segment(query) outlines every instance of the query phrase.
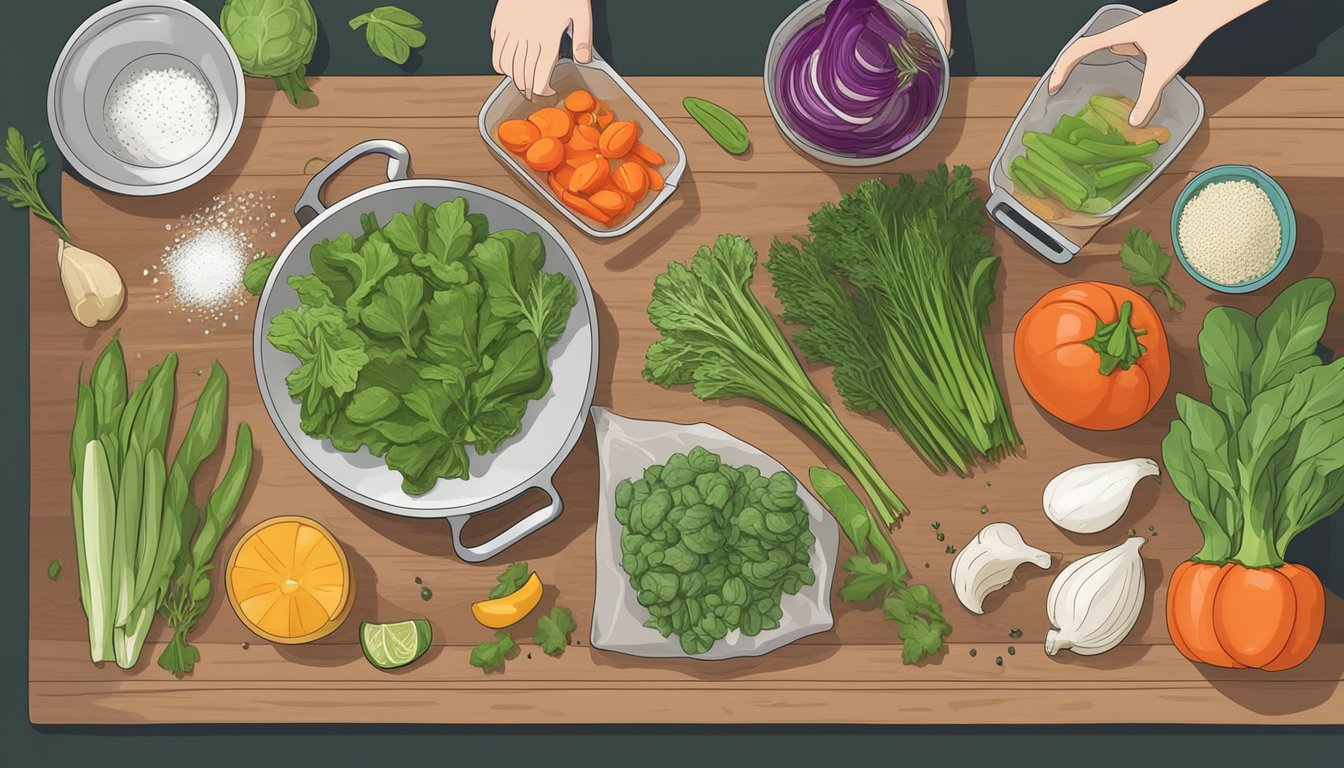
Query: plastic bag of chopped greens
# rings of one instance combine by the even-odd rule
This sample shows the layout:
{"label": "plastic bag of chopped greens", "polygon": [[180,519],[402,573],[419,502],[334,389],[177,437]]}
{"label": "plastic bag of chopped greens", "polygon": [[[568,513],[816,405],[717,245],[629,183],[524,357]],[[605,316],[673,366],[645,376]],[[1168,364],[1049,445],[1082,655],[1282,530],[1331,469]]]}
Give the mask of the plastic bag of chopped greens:
{"label": "plastic bag of chopped greens", "polygon": [[715,427],[703,423],[690,425],[624,418],[598,406],[593,408],[600,464],[600,495],[597,534],[597,580],[591,639],[593,647],[644,657],[685,657],[714,660],[762,655],[809,635],[827,631],[834,625],[829,599],[836,562],[839,533],[836,522],[800,482],[795,490],[807,517],[807,529],[814,538],[806,550],[813,578],[803,578],[801,589],[779,595],[777,628],[760,628],[753,636],[739,627],[729,631],[703,652],[688,654],[678,632],[663,636],[640,599],[622,562],[622,523],[617,516],[617,490],[622,480],[644,477],[646,469],[658,465],[672,466],[668,460],[676,454],[690,455],[697,447],[716,455],[726,467],[755,467],[765,479],[786,469],[778,462],[752,446]]}

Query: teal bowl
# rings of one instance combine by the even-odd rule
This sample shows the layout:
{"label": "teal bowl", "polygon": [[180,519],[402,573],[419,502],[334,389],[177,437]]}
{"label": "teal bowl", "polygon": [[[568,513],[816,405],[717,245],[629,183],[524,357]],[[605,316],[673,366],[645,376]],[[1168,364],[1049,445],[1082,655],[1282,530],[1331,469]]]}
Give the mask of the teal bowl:
{"label": "teal bowl", "polygon": [[[1183,267],[1196,281],[1213,290],[1233,294],[1250,293],[1267,285],[1281,273],[1291,258],[1295,246],[1296,232],[1295,214],[1286,193],[1275,180],[1255,167],[1240,165],[1221,165],[1207,169],[1189,182],[1179,195],[1173,208],[1171,220],[1171,239],[1176,256]],[[1275,211],[1281,230],[1281,248],[1275,263],[1267,273],[1253,281],[1232,285],[1221,284],[1206,277],[1189,264],[1180,246],[1178,232],[1180,216],[1189,200],[1210,183],[1243,179],[1252,182],[1265,192]]]}

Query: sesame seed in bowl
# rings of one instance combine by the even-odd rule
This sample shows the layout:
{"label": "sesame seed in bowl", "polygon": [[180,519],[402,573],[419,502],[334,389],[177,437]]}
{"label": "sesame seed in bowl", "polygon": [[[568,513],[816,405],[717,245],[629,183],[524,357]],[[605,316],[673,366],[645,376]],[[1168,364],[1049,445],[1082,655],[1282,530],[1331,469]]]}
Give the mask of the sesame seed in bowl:
{"label": "sesame seed in bowl", "polygon": [[1265,286],[1280,273],[1291,256],[1295,240],[1295,216],[1285,193],[1273,179],[1257,169],[1248,166],[1226,165],[1208,169],[1192,180],[1180,194],[1173,209],[1171,229],[1174,249],[1181,264],[1198,282],[1216,291],[1228,293],[1247,293]]}

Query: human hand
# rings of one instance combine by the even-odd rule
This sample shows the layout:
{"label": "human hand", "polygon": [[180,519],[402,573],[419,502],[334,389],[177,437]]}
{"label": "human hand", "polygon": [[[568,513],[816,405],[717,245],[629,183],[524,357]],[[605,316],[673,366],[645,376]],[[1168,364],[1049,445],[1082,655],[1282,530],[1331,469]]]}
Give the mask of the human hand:
{"label": "human hand", "polygon": [[561,34],[568,28],[572,35],[574,60],[582,64],[592,60],[592,20],[590,0],[498,0],[491,26],[493,68],[496,72],[510,77],[517,88],[530,100],[534,94],[546,96],[554,93],[550,86],[551,76],[558,57]]}
{"label": "human hand", "polygon": [[1093,53],[1105,49],[1119,55],[1140,57],[1145,61],[1141,86],[1129,119],[1131,126],[1145,125],[1157,109],[1164,86],[1181,71],[1208,36],[1230,21],[1267,0],[1178,0],[1102,32],[1080,38],[1060,53],[1048,82],[1048,89],[1051,95],[1060,89],[1078,63]]}
{"label": "human hand", "polygon": [[950,55],[952,50],[951,45],[951,28],[947,0],[905,0],[908,4],[920,10],[930,21],[945,51]]}

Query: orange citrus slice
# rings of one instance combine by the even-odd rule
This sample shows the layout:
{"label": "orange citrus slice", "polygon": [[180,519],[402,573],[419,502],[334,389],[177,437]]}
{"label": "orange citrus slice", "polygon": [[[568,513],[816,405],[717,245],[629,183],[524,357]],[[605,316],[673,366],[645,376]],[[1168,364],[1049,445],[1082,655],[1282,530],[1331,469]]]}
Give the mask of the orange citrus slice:
{"label": "orange citrus slice", "polygon": [[229,600],[238,616],[250,630],[262,637],[277,643],[294,644],[309,642],[328,635],[338,627],[348,615],[353,604],[354,584],[349,562],[340,544],[325,527],[310,519],[293,515],[266,520],[245,533],[233,550],[226,568],[226,581]]}
{"label": "orange citrus slice", "polygon": [[514,592],[499,598],[474,603],[471,608],[473,615],[479,623],[488,628],[501,629],[508,627],[522,620],[539,604],[543,591],[543,584],[534,571],[525,583]]}

